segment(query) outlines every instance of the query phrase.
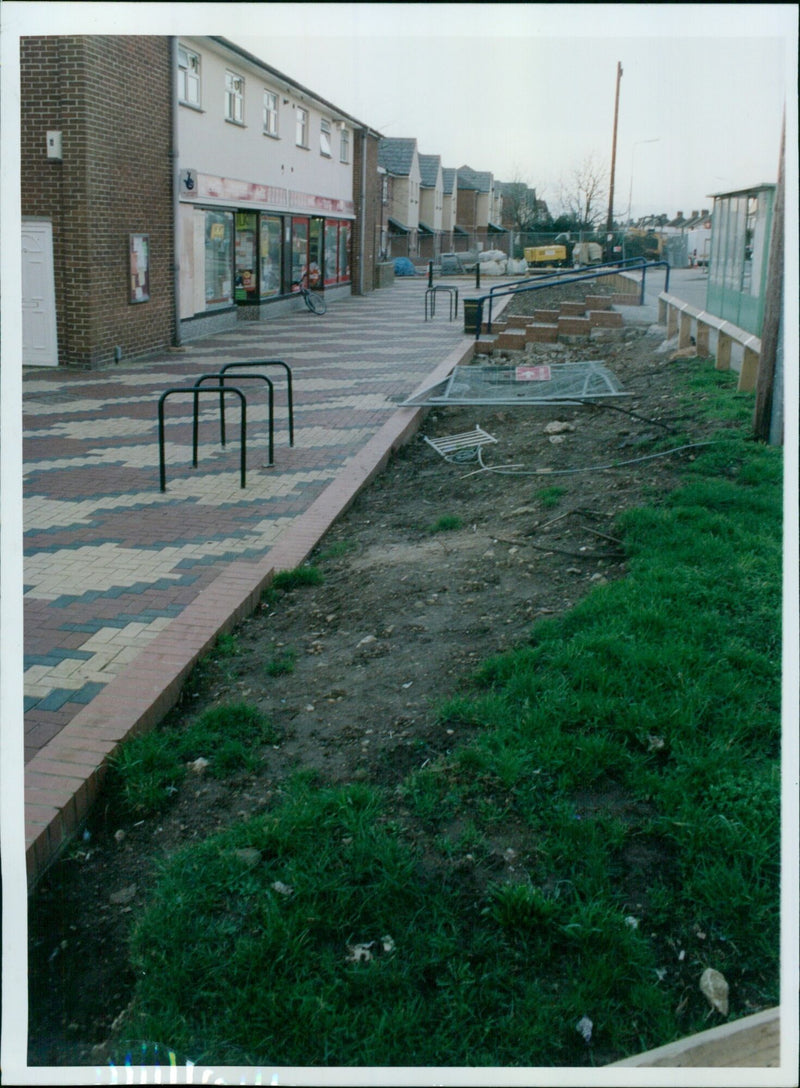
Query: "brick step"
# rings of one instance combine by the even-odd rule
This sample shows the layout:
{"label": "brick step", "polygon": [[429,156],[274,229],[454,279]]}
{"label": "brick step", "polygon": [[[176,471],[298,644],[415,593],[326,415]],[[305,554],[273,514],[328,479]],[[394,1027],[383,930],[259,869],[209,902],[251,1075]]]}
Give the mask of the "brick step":
{"label": "brick step", "polygon": [[610,309],[613,303],[613,296],[599,295],[601,296],[587,295],[585,299],[586,309],[593,311]]}
{"label": "brick step", "polygon": [[588,317],[573,315],[559,317],[557,328],[559,336],[590,336],[591,324]]}
{"label": "brick step", "polygon": [[523,350],[526,342],[526,329],[508,328],[498,334],[495,345],[498,349],[513,350]]}
{"label": "brick step", "polygon": [[559,311],[562,316],[581,316],[585,314],[586,308],[585,302],[580,302],[562,301],[559,305]]}
{"label": "brick step", "polygon": [[599,310],[589,310],[587,314],[591,327],[614,328],[619,328],[623,327],[624,323],[622,314],[610,309],[603,309]]}
{"label": "brick step", "polygon": [[553,323],[537,323],[527,325],[525,332],[525,343],[550,342],[556,342],[558,339],[558,325]]}

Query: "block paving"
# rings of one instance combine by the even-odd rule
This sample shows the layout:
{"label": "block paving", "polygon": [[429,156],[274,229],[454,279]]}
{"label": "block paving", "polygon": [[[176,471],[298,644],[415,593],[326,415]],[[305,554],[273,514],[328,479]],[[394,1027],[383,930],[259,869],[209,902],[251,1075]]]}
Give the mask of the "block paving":
{"label": "block paving", "polygon": [[[401,408],[402,400],[473,354],[473,342],[459,314],[453,321],[441,306],[432,320],[424,321],[424,276],[372,293],[331,302],[323,318],[300,308],[261,323],[241,322],[234,330],[186,343],[184,347],[99,371],[36,368],[23,376],[24,696],[26,852],[30,887],[62,849],[97,796],[106,759],[123,739],[156,724],[174,703],[192,666],[222,632],[254,609],[273,572],[300,564],[340,513],[419,424],[421,409]],[[275,460],[268,466],[266,383],[227,379],[247,397],[246,487],[240,487],[239,407],[235,397],[226,396],[226,445],[221,446],[219,398],[210,392],[199,398],[198,467],[192,468],[192,395],[169,396],[164,407],[165,492],[159,486],[158,399],[170,387],[190,388],[201,375],[217,373],[226,363],[282,358],[293,369],[294,445],[289,444],[287,382],[280,368],[263,370],[274,383]]]}

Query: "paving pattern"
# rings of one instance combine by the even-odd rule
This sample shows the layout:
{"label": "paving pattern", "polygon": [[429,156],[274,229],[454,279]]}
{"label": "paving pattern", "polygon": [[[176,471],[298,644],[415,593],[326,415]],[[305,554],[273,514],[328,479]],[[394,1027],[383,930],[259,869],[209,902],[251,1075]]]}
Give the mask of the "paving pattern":
{"label": "paving pattern", "polygon": [[[116,743],[138,725],[164,712],[192,662],[238,608],[241,615],[271,572],[300,562],[417,415],[399,404],[435,373],[448,370],[472,345],[462,323],[441,307],[433,320],[424,321],[425,279],[397,280],[392,288],[334,302],[322,318],[301,309],[261,323],[240,323],[234,331],[187,343],[183,349],[100,371],[31,370],[23,379],[25,706],[26,810],[29,874],[34,877],[65,839],[92,799],[94,775]],[[226,396],[226,445],[221,446],[219,399],[212,391],[200,397],[198,466],[193,468],[192,395],[170,395],[164,406],[165,491],[160,491],[158,401],[165,389],[191,387],[201,375],[216,373],[226,364],[267,358],[285,360],[293,372],[294,443],[290,446],[286,379],[280,368],[263,370],[274,382],[274,464],[268,465],[267,383],[232,380],[247,396],[247,486],[240,487],[239,405],[234,395]]]}

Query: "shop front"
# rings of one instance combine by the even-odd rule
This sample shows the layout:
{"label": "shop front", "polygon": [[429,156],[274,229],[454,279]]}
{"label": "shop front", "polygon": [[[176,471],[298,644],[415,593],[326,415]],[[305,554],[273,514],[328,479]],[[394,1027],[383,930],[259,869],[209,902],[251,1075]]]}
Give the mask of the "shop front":
{"label": "shop front", "polygon": [[[295,296],[300,282],[305,279],[311,288],[330,293],[351,293],[352,206],[346,202],[258,186],[240,186],[231,195],[239,196],[236,207],[221,207],[218,203],[222,188],[201,179],[195,179],[196,199],[181,201],[181,310],[182,332],[190,337],[233,326],[239,319],[261,320],[296,304]],[[255,195],[290,205],[290,210],[254,208],[247,198]],[[329,214],[302,214],[309,207]]]}

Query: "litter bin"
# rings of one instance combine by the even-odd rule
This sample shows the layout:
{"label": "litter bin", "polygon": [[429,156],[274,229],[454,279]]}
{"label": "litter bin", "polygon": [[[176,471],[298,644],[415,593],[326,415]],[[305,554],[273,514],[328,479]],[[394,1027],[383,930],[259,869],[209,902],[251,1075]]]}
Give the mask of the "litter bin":
{"label": "litter bin", "polygon": [[478,332],[477,325],[479,300],[475,299],[464,299],[464,331],[474,335]]}

